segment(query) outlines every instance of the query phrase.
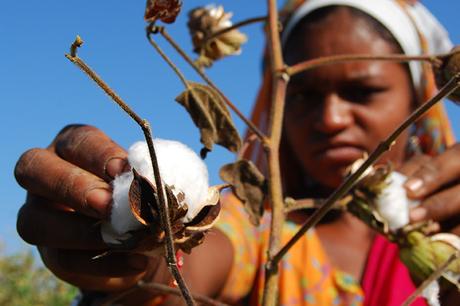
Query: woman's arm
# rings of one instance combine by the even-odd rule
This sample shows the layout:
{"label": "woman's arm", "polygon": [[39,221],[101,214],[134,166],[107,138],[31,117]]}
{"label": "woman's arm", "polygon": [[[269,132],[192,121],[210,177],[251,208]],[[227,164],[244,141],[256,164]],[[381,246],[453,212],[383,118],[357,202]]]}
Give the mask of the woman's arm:
{"label": "woman's arm", "polygon": [[[107,249],[100,235],[99,221],[108,218],[111,204],[111,180],[117,175],[129,169],[126,152],[101,131],[94,127],[81,125],[72,125],[63,129],[47,149],[31,149],[22,155],[16,165],[15,174],[18,183],[27,190],[27,200],[18,213],[17,228],[20,235],[27,242],[36,245],[45,264],[56,276],[80,288],[93,291],[118,292],[131,287],[141,280],[162,282],[168,285],[171,280],[163,258],[148,258],[142,255],[125,252],[116,252],[97,259],[92,258]],[[204,244],[185,257],[183,273],[192,291],[210,296],[218,296],[231,266],[233,255],[231,243],[221,232],[208,233]],[[154,270],[153,279],[146,279],[149,270]],[[144,295],[136,295],[136,299],[145,298]],[[178,305],[177,301],[170,305]]]}

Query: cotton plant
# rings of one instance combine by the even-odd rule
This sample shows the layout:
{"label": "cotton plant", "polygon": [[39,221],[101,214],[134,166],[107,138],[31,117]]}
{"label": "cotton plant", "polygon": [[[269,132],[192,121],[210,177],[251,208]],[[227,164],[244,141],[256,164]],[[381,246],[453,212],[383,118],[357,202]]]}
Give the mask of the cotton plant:
{"label": "cotton plant", "polygon": [[[398,243],[400,250],[400,258],[408,268],[412,278],[416,284],[420,284],[449,259],[454,254],[460,251],[460,237],[449,233],[433,233],[431,229],[432,222],[425,222],[418,224],[409,224],[409,208],[419,206],[420,202],[409,199],[403,186],[407,177],[392,169],[390,165],[379,165],[369,168],[352,189],[345,204],[348,210],[393,242]],[[439,305],[439,291],[453,284],[460,289],[460,259],[455,259],[444,271],[438,281],[433,281],[423,290],[422,294],[431,306]],[[351,171],[355,170],[363,161],[359,160],[351,167]]]}
{"label": "cotton plant", "polygon": [[[356,176],[350,175],[345,181],[311,216],[285,245],[281,245],[281,228],[286,216],[285,205],[279,173],[280,166],[277,154],[270,154],[279,150],[283,118],[282,112],[286,86],[292,76],[318,66],[360,59],[353,55],[336,58],[321,58],[291,66],[283,63],[279,38],[280,13],[274,0],[267,0],[268,16],[253,18],[233,24],[231,20],[232,14],[224,11],[222,6],[211,5],[197,8],[189,13],[188,25],[194,50],[199,56],[196,61],[192,60],[161,24],[172,24],[181,12],[182,0],[147,0],[144,18],[148,24],[146,34],[151,45],[176,74],[185,86],[185,91],[175,98],[188,112],[200,132],[200,140],[204,147],[199,154],[204,158],[213,148],[214,143],[238,154],[237,161],[222,167],[220,173],[223,180],[230,184],[235,194],[243,203],[253,224],[258,224],[268,202],[272,213],[272,223],[265,267],[264,305],[275,305],[278,294],[278,265],[288,250],[338,202],[346,204],[347,209],[390,240],[399,244],[402,258],[417,283],[422,282],[444,262],[446,257],[460,249],[459,238],[447,233],[429,235],[429,224],[409,225],[408,208],[417,204],[408,200],[402,185],[404,177],[385,166],[370,168],[355,166]],[[108,94],[141,128],[147,143],[136,143],[129,149],[128,158],[131,170],[116,177],[113,183],[114,201],[109,220],[102,222],[102,236],[110,251],[125,250],[156,256],[162,253],[187,305],[196,305],[182,277],[176,261],[177,248],[188,252],[202,241],[204,234],[215,222],[219,214],[219,186],[208,187],[207,172],[201,160],[176,142],[153,140],[149,123],[132,110],[76,53],[83,42],[78,35],[66,57],[80,68]],[[242,26],[261,21],[266,23],[268,42],[267,64],[271,67],[271,90],[275,107],[270,111],[267,132],[261,130],[240,112],[205,73],[204,68],[209,68],[215,60],[241,53],[241,46],[248,38],[237,29]],[[369,156],[365,163],[367,167],[378,160],[404,130],[432,106],[448,94],[457,102],[460,95],[460,51],[453,52],[444,55],[409,57],[390,55],[385,60],[422,60],[430,63],[435,69],[439,93],[419,108]],[[264,147],[270,172],[266,178],[252,162],[244,158],[244,151],[248,144],[242,142],[227,106],[247,125],[249,132],[248,143],[253,137]],[[190,82],[158,44],[154,36],[163,38],[197,73],[205,83]],[[438,286],[443,287],[448,282],[458,285],[459,260],[455,260],[442,275],[442,280],[427,287],[425,291],[430,305],[436,305]]]}
{"label": "cotton plant", "polygon": [[[217,219],[220,208],[218,201],[219,197],[219,188],[208,186],[208,173],[206,165],[198,155],[185,145],[177,141],[161,139],[154,139],[153,142],[163,183],[165,196],[170,213],[176,243],[189,253],[190,248],[201,241],[202,233],[209,229]],[[157,187],[155,182],[152,164],[147,143],[142,140],[133,144],[128,151],[128,160],[131,170],[117,176],[113,181],[113,201],[109,220],[102,223],[101,232],[104,241],[110,246],[115,248],[132,247],[134,241],[136,246],[143,253],[156,255],[156,251],[161,250],[163,233],[157,209],[158,203]],[[152,223],[156,223],[157,227],[156,236],[148,236]],[[146,241],[142,242],[144,237],[149,237]],[[152,238],[157,240],[152,242]]]}

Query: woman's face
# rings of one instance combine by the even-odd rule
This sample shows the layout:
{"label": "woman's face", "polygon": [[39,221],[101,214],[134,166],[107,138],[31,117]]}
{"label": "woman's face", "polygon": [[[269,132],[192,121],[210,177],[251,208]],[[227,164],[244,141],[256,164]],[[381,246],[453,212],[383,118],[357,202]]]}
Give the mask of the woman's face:
{"label": "woman's face", "polygon": [[[397,63],[373,61],[374,62],[352,62],[344,64],[326,66],[297,75],[292,78],[288,87],[286,102],[284,130],[288,145],[301,166],[304,173],[326,187],[335,188],[340,184],[348,166],[366,153],[370,153],[383,140],[409,115],[413,104],[413,96],[410,78],[405,66]],[[398,52],[392,44],[384,40],[377,31],[370,27],[365,19],[351,15],[347,10],[339,9],[332,13],[317,25],[302,25],[291,35],[285,48],[285,57],[288,65],[319,57],[341,54],[385,54]],[[390,160],[396,164],[402,161],[408,136],[406,132],[385,156],[382,160]]]}

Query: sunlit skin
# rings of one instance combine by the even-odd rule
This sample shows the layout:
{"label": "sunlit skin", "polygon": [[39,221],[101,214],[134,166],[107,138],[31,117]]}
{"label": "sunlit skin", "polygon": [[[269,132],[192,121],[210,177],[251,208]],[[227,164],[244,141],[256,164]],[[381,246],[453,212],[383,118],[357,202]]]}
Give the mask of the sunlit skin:
{"label": "sunlit skin", "polygon": [[[345,64],[327,66],[295,76],[290,83],[286,102],[285,129],[289,146],[294,149],[294,154],[305,174],[325,187],[334,188],[340,184],[347,166],[367,152],[368,154],[397,127],[408,115],[412,107],[413,96],[410,77],[405,67],[400,63],[376,62],[353,62]],[[392,44],[386,41],[362,19],[351,16],[346,10],[338,10],[318,24],[305,26],[302,23],[289,39],[286,48],[285,56],[288,64],[293,64],[317,57],[341,54],[385,54],[398,52]],[[398,165],[403,160],[407,134],[404,134],[385,157]]]}

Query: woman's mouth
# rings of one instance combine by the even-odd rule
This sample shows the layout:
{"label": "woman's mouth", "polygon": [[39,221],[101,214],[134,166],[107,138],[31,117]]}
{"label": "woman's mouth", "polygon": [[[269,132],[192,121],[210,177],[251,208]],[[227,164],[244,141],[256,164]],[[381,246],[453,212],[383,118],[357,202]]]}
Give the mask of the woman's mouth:
{"label": "woman's mouth", "polygon": [[350,164],[356,160],[363,157],[365,150],[356,146],[348,145],[341,145],[335,146],[326,147],[321,150],[317,152],[317,158],[324,161],[339,164]]}

